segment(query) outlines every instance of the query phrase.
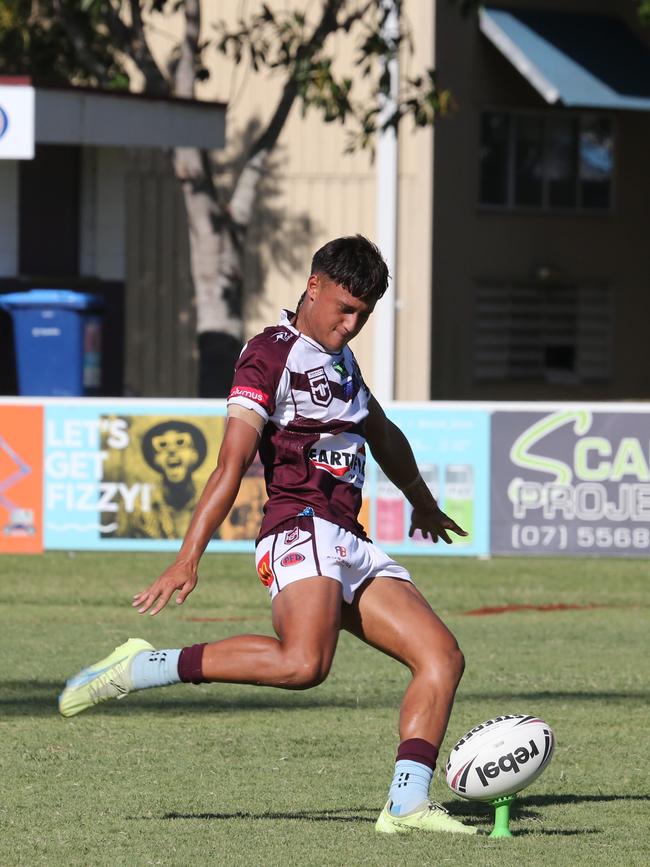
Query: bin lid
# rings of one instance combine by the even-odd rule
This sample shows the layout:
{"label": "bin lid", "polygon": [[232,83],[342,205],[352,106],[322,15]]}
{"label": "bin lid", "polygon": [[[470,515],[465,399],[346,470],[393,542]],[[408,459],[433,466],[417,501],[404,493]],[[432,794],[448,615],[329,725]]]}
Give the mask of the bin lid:
{"label": "bin lid", "polygon": [[98,296],[66,289],[54,289],[36,288],[25,291],[0,295],[0,307],[13,308],[36,307],[59,307],[79,310],[99,308],[103,306],[103,299]]}

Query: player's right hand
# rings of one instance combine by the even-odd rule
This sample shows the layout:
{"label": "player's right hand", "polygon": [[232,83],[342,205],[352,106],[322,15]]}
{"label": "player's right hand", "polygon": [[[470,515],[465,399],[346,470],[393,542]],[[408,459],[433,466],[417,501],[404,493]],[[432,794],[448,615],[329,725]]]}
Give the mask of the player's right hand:
{"label": "player's right hand", "polygon": [[196,570],[188,565],[175,563],[163,572],[150,586],[133,597],[132,606],[138,609],[139,615],[148,612],[152,617],[160,612],[167,604],[174,593],[179,591],[176,597],[176,604],[182,604],[195,587],[197,582]]}

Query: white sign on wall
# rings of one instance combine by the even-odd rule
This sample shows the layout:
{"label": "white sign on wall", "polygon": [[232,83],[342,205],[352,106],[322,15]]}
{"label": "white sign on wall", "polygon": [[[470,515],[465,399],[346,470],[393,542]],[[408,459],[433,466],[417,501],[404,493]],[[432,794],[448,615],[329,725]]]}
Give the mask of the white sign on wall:
{"label": "white sign on wall", "polygon": [[34,159],[34,88],[26,84],[6,85],[0,83],[0,159]]}

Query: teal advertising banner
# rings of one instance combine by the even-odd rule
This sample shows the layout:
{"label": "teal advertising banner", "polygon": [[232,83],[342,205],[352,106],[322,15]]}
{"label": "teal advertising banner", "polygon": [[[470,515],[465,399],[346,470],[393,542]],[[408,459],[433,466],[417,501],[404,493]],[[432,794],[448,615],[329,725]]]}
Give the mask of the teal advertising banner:
{"label": "teal advertising banner", "polygon": [[384,475],[369,455],[366,494],[370,500],[368,533],[379,546],[395,554],[486,555],[489,551],[489,464],[490,414],[484,410],[440,409],[428,405],[406,406],[388,407],[387,414],[403,431],[410,443],[422,475],[443,510],[469,533],[468,537],[453,536],[452,546],[442,542],[435,544],[417,534],[412,540],[408,537],[411,509],[404,497]]}
{"label": "teal advertising banner", "polygon": [[[49,549],[178,550],[201,491],[216,463],[223,435],[226,411],[224,402],[96,401],[47,402],[45,406],[44,439],[44,546]],[[371,459],[361,518],[370,536],[389,552],[414,554],[481,555],[488,553],[489,525],[489,413],[479,411],[396,405],[387,411],[409,438],[422,474],[442,506],[471,535],[457,538],[452,546],[408,536],[410,508],[403,496],[382,474]],[[256,460],[244,480],[236,504],[207,550],[250,551],[260,525],[265,494],[262,466]]]}

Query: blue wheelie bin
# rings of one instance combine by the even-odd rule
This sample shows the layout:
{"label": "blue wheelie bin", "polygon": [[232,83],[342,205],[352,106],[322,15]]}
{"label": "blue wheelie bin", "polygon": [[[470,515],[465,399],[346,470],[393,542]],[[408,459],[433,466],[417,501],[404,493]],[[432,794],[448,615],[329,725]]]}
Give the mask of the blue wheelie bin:
{"label": "blue wheelie bin", "polygon": [[32,289],[28,291],[0,295],[0,306],[9,312],[13,320],[19,394],[27,396],[90,396],[99,394],[101,383],[101,359],[102,299],[92,295],[63,289]]}

